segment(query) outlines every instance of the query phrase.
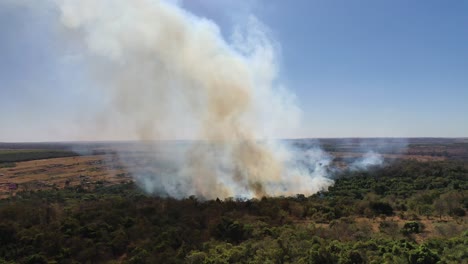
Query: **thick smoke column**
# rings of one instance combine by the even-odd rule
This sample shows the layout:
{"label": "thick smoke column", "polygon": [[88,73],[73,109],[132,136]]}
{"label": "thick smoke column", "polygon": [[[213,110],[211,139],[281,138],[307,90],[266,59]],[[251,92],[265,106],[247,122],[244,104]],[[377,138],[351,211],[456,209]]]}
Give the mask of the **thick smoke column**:
{"label": "thick smoke column", "polygon": [[299,154],[286,145],[264,139],[285,135],[289,129],[294,130],[299,119],[300,112],[294,103],[293,96],[278,84],[277,76],[276,47],[264,26],[252,17],[244,28],[240,26],[229,43],[223,39],[218,26],[211,21],[188,13],[172,2],[144,0],[116,0],[110,1],[82,0],[56,1],[59,8],[62,22],[69,33],[84,40],[88,63],[98,85],[109,98],[112,107],[107,114],[116,122],[132,129],[140,140],[166,139],[177,137],[194,139],[194,143],[186,148],[182,157],[173,160],[176,164],[172,170],[142,173],[135,172],[136,178],[149,192],[163,192],[171,196],[180,197],[194,194],[206,198],[223,198],[231,196],[257,197],[271,195],[311,194],[329,186],[332,182],[325,177],[325,173],[318,164],[323,164],[321,153]]}

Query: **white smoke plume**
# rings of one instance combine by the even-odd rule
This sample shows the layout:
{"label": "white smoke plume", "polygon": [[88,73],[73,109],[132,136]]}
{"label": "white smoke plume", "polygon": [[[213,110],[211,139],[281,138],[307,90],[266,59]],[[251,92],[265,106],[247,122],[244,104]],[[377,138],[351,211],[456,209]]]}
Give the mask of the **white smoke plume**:
{"label": "white smoke plume", "polygon": [[351,163],[349,167],[352,170],[366,170],[371,167],[383,165],[384,161],[382,155],[373,151],[368,151],[367,153],[363,155],[364,156]]}
{"label": "white smoke plume", "polygon": [[[110,107],[101,117],[113,126],[131,131],[139,140],[153,140],[182,138],[194,140],[182,146],[162,167],[134,166],[137,159],[122,155],[123,161],[129,163],[136,180],[149,192],[179,197],[194,195],[208,199],[240,196],[245,197],[260,197],[266,195],[293,195],[299,193],[310,195],[331,185],[332,181],[326,178],[326,166],[331,160],[320,151],[300,154],[284,144],[272,139],[288,134],[295,129],[300,121],[300,111],[294,102],[294,96],[278,83],[278,46],[271,38],[267,28],[254,17],[236,31],[230,42],[223,39],[220,29],[214,22],[194,15],[182,9],[175,1],[137,0],[56,0],[62,23],[68,34],[83,40],[85,59],[98,86],[108,98]],[[153,156],[161,157],[160,144],[155,144]]]}

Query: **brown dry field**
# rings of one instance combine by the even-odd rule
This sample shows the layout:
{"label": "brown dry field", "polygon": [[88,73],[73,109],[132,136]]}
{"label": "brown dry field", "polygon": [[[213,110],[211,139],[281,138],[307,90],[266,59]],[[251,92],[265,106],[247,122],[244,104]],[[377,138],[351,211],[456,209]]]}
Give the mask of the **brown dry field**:
{"label": "brown dry field", "polygon": [[[111,185],[131,181],[131,178],[123,167],[119,165],[118,160],[111,156],[98,155],[94,156],[84,156],[56,158],[19,162],[16,162],[16,166],[11,168],[0,168],[0,198],[4,198],[19,191],[32,190],[41,190],[79,186],[86,188],[93,188],[97,185]],[[18,189],[14,190],[9,189],[11,184],[16,184]]]}

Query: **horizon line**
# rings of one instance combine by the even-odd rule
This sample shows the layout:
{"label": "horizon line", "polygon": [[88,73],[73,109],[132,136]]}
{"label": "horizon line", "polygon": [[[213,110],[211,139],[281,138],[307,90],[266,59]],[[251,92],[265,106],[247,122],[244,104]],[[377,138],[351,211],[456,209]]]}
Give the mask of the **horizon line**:
{"label": "horizon line", "polygon": [[[39,144],[56,143],[60,144],[61,143],[121,143],[144,142],[170,142],[183,141],[187,142],[196,141],[224,141],[222,140],[196,139],[152,139],[148,140],[130,139],[123,139],[121,140],[74,140],[66,141],[68,140],[50,141],[0,141],[0,144],[30,144],[34,143]],[[468,136],[466,137],[437,137],[433,136],[403,137],[399,137],[384,136],[380,137],[309,137],[285,138],[263,139],[254,139],[257,140],[323,140],[336,139],[334,140],[343,139],[455,139],[468,140]]]}

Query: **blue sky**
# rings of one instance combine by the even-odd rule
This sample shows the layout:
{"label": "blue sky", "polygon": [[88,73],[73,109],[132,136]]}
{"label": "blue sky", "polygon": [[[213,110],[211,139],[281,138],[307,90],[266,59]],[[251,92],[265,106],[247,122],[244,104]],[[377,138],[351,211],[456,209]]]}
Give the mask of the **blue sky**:
{"label": "blue sky", "polygon": [[[316,123],[319,136],[468,136],[468,20],[468,1],[327,1],[297,1],[295,5],[278,4],[259,15],[275,32],[283,47],[283,62],[285,77],[298,95],[310,123]],[[315,127],[308,127],[307,133],[313,134]]]}
{"label": "blue sky", "polygon": [[[389,1],[307,0],[283,1],[186,0],[181,4],[193,13],[214,20],[228,38],[233,24],[252,13],[265,24],[281,47],[281,80],[296,96],[304,116],[302,125],[294,137],[468,137],[468,1],[396,0]],[[81,87],[89,84],[83,76],[81,68],[64,62],[69,51],[74,48],[72,40],[65,40],[58,35],[57,20],[48,9],[32,6],[14,5],[8,0],[0,0],[0,125],[0,141],[76,140],[72,133],[54,133],[58,130],[76,129],[75,119],[99,108],[99,96],[89,96]],[[58,134],[69,136],[54,137]]]}

